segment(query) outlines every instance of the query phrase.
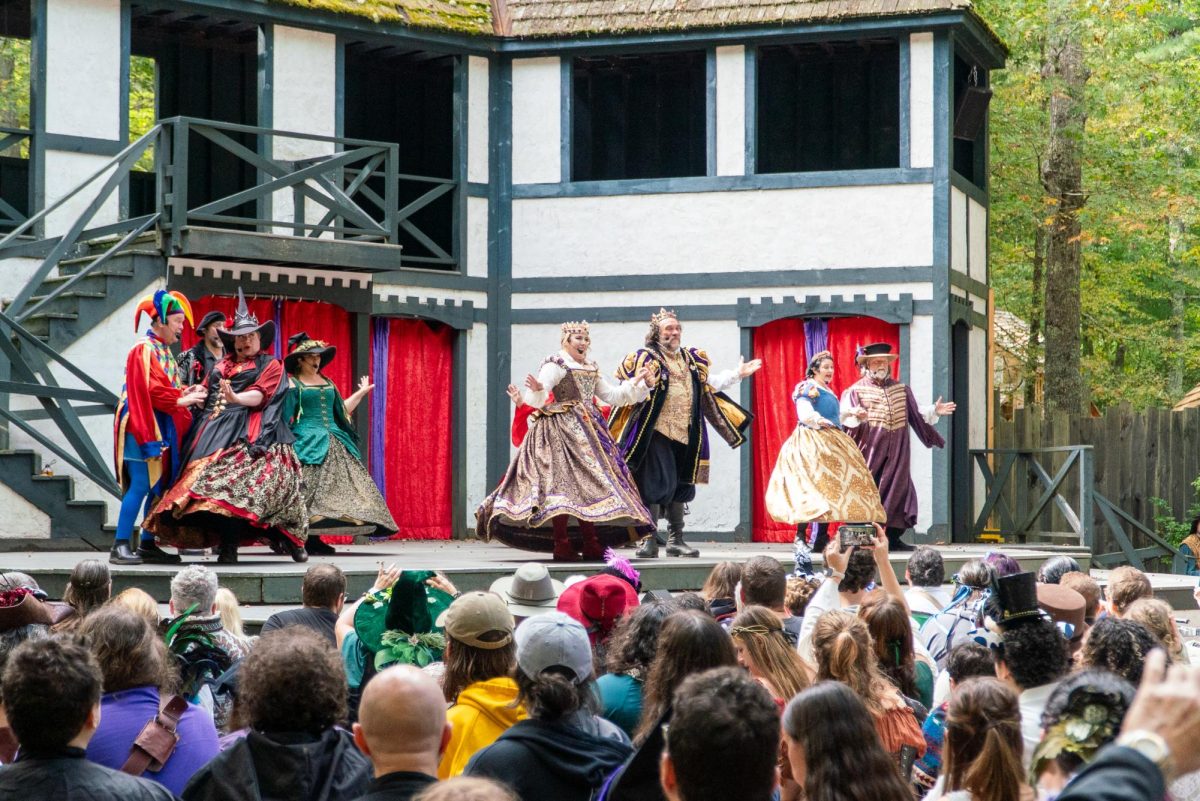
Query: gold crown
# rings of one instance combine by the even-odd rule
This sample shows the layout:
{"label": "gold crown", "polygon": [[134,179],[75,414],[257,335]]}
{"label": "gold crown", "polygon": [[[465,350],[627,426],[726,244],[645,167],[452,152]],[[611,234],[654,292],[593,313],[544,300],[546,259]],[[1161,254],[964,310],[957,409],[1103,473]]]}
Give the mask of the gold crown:
{"label": "gold crown", "polygon": [[657,326],[661,324],[666,319],[672,319],[679,320],[674,310],[668,310],[662,307],[661,306],[659,311],[651,315],[651,324]]}
{"label": "gold crown", "polygon": [[590,334],[588,321],[584,320],[582,321],[571,321],[562,323],[561,329],[563,336],[569,336],[577,333]]}

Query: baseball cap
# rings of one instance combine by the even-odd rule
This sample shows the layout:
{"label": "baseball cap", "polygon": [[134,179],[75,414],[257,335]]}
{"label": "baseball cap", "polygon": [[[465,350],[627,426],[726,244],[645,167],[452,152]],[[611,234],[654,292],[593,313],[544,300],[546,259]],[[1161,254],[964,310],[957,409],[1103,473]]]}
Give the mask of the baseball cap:
{"label": "baseball cap", "polygon": [[486,650],[495,650],[508,645],[513,639],[514,619],[503,599],[491,592],[473,591],[460,595],[439,618],[437,624],[445,629],[445,633],[460,643]]}
{"label": "baseball cap", "polygon": [[554,611],[526,619],[516,628],[517,658],[518,666],[527,677],[536,679],[544,671],[554,668],[565,668],[575,675],[575,684],[583,683],[593,675],[593,657],[587,633],[581,624],[564,613]]}

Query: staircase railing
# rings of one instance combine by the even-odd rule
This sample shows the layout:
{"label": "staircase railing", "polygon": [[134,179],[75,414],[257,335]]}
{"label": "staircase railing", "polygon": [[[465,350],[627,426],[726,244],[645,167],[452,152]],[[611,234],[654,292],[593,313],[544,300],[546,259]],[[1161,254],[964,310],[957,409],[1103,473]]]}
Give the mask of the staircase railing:
{"label": "staircase railing", "polygon": [[[20,129],[0,126],[0,155],[4,154],[11,148],[18,146],[26,146],[30,140],[32,132],[26,129]],[[27,214],[13,205],[2,197],[0,197],[0,229],[7,229],[25,221]],[[28,169],[28,157],[24,156],[13,161],[25,161],[26,172]],[[28,209],[28,195],[24,202],[23,206]]]}
{"label": "staircase railing", "polygon": [[[979,475],[983,478],[985,499],[971,525],[971,535],[976,538],[995,532],[990,523],[999,523],[999,533],[1019,541],[1041,541],[1065,534],[1077,538],[1078,544],[1091,549],[1094,563],[1106,567],[1127,563],[1144,570],[1146,559],[1168,559],[1178,571],[1180,556],[1179,551],[1155,532],[1115,505],[1095,488],[1092,446],[1071,446],[1022,449],[974,449],[970,451]],[[1102,545],[1096,510],[1117,546],[1117,551],[1097,552]],[[1044,528],[1042,522],[1057,513],[1067,528],[1066,532]],[[1150,545],[1136,548],[1130,534],[1142,536]],[[1057,469],[1049,469],[1050,461],[1060,457],[1064,459]],[[975,475],[973,471],[971,489],[973,498]]]}

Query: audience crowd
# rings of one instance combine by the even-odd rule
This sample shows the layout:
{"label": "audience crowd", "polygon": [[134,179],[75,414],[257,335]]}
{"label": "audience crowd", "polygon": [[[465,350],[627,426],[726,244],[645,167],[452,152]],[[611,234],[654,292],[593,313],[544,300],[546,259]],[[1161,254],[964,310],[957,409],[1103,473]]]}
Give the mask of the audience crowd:
{"label": "audience crowd", "polygon": [[1155,596],[1146,574],[1128,566],[1111,571],[1103,589],[1071,557],[1053,557],[1031,573],[1002,552],[966,562],[948,582],[941,552],[921,546],[909,555],[900,583],[881,529],[870,546],[826,547],[824,575],[788,568],[768,555],[714,566],[700,593],[646,592],[635,566],[612,553],[600,573],[559,583],[542,564],[528,563],[483,591],[460,592],[443,574],[382,568],[364,596],[347,599],[345,574],[333,564],[313,565],[303,578],[301,607],[273,614],[253,638],[245,633],[236,596],[204,565],[187,565],[172,578],[166,618],[150,594],[130,588],[114,596],[107,564],[87,559],[73,569],[61,601],[52,601],[28,574],[0,573],[0,799],[44,800],[323,801],[910,801],[1119,801],[1200,800],[1200,668],[1193,669],[1173,608]]}

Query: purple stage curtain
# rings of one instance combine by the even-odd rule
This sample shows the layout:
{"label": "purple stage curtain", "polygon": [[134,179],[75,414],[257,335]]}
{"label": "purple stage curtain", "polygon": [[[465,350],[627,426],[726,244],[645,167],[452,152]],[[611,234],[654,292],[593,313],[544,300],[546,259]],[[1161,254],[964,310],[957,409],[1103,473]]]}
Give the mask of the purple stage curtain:
{"label": "purple stage curtain", "polygon": [[386,493],[387,479],[386,460],[384,451],[387,413],[389,346],[389,322],[387,318],[374,318],[372,322],[371,361],[372,382],[376,385],[376,389],[369,397],[371,404],[369,446],[369,471],[381,493]]}
{"label": "purple stage curtain", "polygon": [[806,318],[804,322],[804,327],[806,358],[806,362],[810,362],[815,354],[828,349],[828,320],[821,318]]}

